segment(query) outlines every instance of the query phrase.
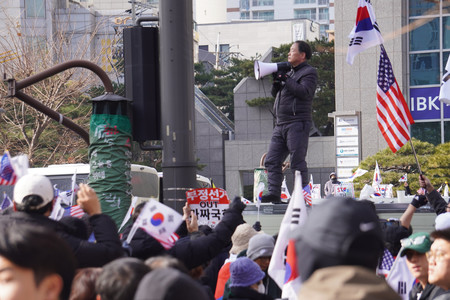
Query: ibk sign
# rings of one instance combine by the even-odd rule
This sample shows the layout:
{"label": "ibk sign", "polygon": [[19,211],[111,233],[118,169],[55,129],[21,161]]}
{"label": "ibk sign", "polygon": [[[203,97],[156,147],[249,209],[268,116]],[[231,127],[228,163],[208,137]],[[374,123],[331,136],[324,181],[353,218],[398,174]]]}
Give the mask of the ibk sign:
{"label": "ibk sign", "polygon": [[413,119],[416,120],[441,119],[441,107],[443,107],[444,113],[444,118],[450,118],[450,106],[446,104],[441,105],[441,103],[439,100],[439,95],[440,87],[431,87],[429,88],[424,88],[410,89],[410,109]]}

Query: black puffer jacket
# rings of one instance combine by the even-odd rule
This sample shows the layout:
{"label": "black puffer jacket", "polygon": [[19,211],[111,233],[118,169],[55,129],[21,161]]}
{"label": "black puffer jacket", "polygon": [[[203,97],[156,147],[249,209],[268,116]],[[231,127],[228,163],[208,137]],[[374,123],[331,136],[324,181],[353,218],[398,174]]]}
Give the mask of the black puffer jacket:
{"label": "black puffer jacket", "polygon": [[312,121],[312,103],[316,88],[318,79],[317,70],[311,66],[305,61],[287,73],[289,76],[286,80],[284,85],[277,95],[278,89],[272,90],[272,94],[277,94],[276,100],[274,104],[274,112],[276,116],[278,125],[298,121]]}
{"label": "black puffer jacket", "polygon": [[14,224],[30,224],[33,226],[42,226],[55,231],[61,238],[65,240],[73,251],[77,261],[77,268],[94,267],[101,267],[111,261],[124,255],[120,240],[117,233],[117,228],[114,222],[109,216],[102,214],[95,215],[88,218],[89,225],[91,226],[96,239],[96,243],[91,243],[87,240],[81,239],[75,236],[75,232],[69,226],[41,215],[35,214],[30,214],[22,212],[14,212],[14,213],[0,217],[0,222],[7,222],[8,226],[14,226]]}

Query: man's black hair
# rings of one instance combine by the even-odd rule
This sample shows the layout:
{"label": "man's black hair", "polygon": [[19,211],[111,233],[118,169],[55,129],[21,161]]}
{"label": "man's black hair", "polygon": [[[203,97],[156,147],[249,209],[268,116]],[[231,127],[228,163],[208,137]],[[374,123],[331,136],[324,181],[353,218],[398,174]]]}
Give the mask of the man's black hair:
{"label": "man's black hair", "polygon": [[445,228],[447,229],[438,230],[431,232],[430,236],[434,242],[435,239],[442,239],[448,241],[446,242],[450,242],[450,228]]}
{"label": "man's black hair", "polygon": [[62,278],[63,284],[63,288],[60,295],[60,299],[68,299],[70,293],[72,281],[75,273],[75,259],[71,250],[67,244],[52,231],[39,227],[22,224],[16,224],[13,226],[9,226],[2,221],[0,223],[0,255],[19,267],[32,270],[37,287],[48,275],[57,274]]}
{"label": "man's black hair", "polygon": [[140,281],[151,269],[142,261],[136,258],[127,257],[115,260],[105,265],[101,273],[96,282],[95,290],[98,295],[100,295],[102,300],[112,300],[133,299]]}
{"label": "man's black hair", "polygon": [[300,53],[301,52],[305,53],[305,56],[308,61],[312,56],[312,51],[310,45],[304,41],[302,41],[298,40],[294,42],[298,45],[298,49]]}
{"label": "man's black hair", "polygon": [[22,212],[38,214],[42,215],[46,213],[49,209],[51,210],[53,206],[53,201],[51,201],[44,206],[38,209],[34,208],[36,207],[43,203],[44,201],[42,197],[38,195],[28,195],[23,198],[23,199],[21,204],[15,203],[15,206],[18,211],[22,211]]}

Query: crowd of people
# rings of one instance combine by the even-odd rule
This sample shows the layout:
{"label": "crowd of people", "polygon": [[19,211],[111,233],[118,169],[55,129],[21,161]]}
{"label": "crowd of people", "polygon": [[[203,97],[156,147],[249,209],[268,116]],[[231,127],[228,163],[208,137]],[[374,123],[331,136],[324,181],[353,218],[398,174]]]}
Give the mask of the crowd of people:
{"label": "crowd of people", "polygon": [[[198,226],[196,217],[187,204],[183,209],[184,221],[176,232],[181,238],[168,250],[142,229],[138,229],[130,243],[124,243],[130,233],[131,224],[120,236],[112,219],[101,211],[99,200],[94,190],[82,183],[77,194],[77,202],[86,213],[82,219],[67,216],[59,221],[49,219],[55,199],[50,180],[44,176],[28,174],[22,177],[14,187],[14,207],[2,212],[0,219],[0,299],[68,299],[72,300],[167,299],[263,299],[281,299],[282,291],[267,271],[275,248],[276,238],[263,232],[260,224],[245,224],[242,213],[246,206],[238,196],[232,200],[220,223],[212,229],[207,226]],[[376,276],[386,253],[399,260],[403,259],[415,280],[406,299],[450,299],[450,214],[448,205],[426,177],[422,175],[420,182],[426,193],[414,198],[396,224],[378,217],[373,201],[346,198],[331,198],[312,208],[305,224],[296,234],[297,267],[302,283],[297,299],[401,299],[401,293],[390,286],[383,276]],[[436,220],[436,230],[431,233],[412,232],[411,221],[417,209],[428,203],[438,216]],[[137,219],[142,207],[141,205],[134,210],[133,221]],[[96,241],[88,240],[92,233]]]}

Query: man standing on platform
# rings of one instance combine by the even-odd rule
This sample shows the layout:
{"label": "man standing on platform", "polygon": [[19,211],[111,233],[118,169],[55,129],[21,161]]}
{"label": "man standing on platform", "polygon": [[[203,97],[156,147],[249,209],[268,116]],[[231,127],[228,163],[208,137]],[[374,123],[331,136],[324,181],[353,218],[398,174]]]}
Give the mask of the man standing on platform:
{"label": "man standing on platform", "polygon": [[312,51],[308,43],[304,41],[295,41],[291,47],[288,56],[288,61],[291,65],[292,69],[287,73],[279,72],[274,75],[274,80],[272,88],[272,94],[275,98],[274,109],[274,113],[276,117],[276,122],[265,163],[268,173],[268,184],[269,194],[262,196],[262,202],[280,202],[281,187],[283,179],[282,168],[282,164],[290,153],[291,165],[292,172],[299,170],[302,176],[302,186],[305,187],[308,183],[308,171],[307,164],[305,160],[307,152],[310,128],[312,123],[312,102],[316,88],[318,79],[317,70],[306,62],[312,57]]}

